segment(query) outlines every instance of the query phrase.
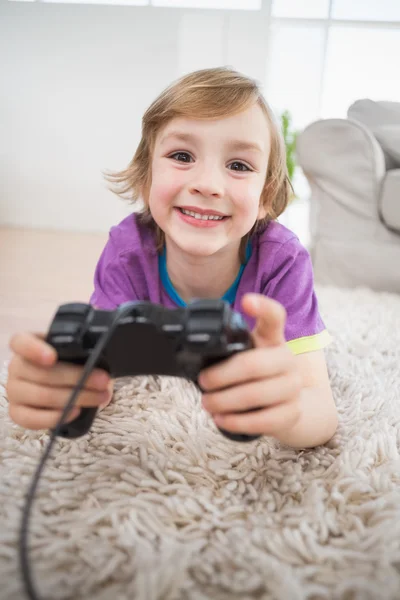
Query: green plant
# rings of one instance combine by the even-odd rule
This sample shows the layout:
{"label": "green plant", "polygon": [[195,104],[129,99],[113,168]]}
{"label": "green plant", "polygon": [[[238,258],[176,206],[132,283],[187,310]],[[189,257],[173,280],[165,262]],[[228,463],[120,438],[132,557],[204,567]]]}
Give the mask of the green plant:
{"label": "green plant", "polygon": [[292,118],[290,112],[286,109],[281,115],[281,122],[282,132],[285,144],[286,150],[286,160],[288,175],[290,180],[293,186],[293,179],[296,167],[296,155],[295,157],[296,144],[298,133],[292,126]]}

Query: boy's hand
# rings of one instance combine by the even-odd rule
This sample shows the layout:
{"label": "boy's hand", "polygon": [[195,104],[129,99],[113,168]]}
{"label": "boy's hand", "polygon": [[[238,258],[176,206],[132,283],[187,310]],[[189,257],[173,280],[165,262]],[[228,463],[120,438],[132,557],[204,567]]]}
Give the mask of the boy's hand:
{"label": "boy's hand", "polygon": [[[199,383],[204,391],[203,398],[203,406],[212,416],[217,426],[232,432],[252,435],[263,434],[276,437],[281,433],[295,425],[300,417],[299,396],[303,386],[301,374],[297,367],[295,357],[286,345],[284,334],[286,315],[284,307],[276,301],[258,294],[247,294],[243,299],[243,307],[247,314],[257,318],[252,334],[255,348],[235,355],[219,364],[203,370],[199,378]],[[247,412],[253,408],[261,409],[254,412]],[[242,414],[233,414],[246,411]]]}
{"label": "boy's hand", "polygon": [[[10,342],[10,347],[14,354],[9,366],[6,390],[9,403],[9,415],[13,421],[24,428],[36,430],[54,428],[62,414],[62,410],[66,404],[83,371],[83,367],[62,362],[57,362],[57,355],[55,349],[40,337],[29,333],[22,333],[14,335]],[[77,399],[76,406],[72,409],[66,422],[71,422],[80,414],[80,407],[97,407],[102,408],[108,404],[112,397],[112,381],[107,373],[99,369],[95,369],[90,375]]]}

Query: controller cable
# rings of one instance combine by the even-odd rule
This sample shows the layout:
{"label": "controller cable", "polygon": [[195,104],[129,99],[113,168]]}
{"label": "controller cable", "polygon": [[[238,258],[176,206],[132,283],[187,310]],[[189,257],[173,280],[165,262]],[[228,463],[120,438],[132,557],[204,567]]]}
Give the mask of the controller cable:
{"label": "controller cable", "polygon": [[22,516],[20,531],[19,546],[19,560],[25,591],[30,600],[41,600],[36,591],[30,569],[28,555],[28,529],[30,516],[34,498],[41,474],[48,459],[56,438],[64,424],[65,419],[70,411],[74,406],[75,402],[85,383],[96,364],[99,357],[109,340],[119,322],[132,310],[132,303],[126,303],[117,308],[115,312],[115,316],[110,326],[101,336],[91,352],[84,366],[84,370],[82,375],[71,395],[56,426],[51,432],[50,438],[32,479],[31,484],[28,490]]}

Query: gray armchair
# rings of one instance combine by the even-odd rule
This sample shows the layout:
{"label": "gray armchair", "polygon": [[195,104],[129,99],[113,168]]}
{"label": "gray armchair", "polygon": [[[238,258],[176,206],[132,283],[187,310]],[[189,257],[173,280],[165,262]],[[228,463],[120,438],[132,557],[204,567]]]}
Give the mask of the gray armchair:
{"label": "gray armchair", "polygon": [[311,252],[316,282],[344,287],[368,286],[372,289],[400,293],[400,103],[359,100],[349,108],[346,119],[332,119],[320,120],[309,125],[299,136],[297,142],[297,161],[303,170],[311,189],[310,223],[311,237]]}

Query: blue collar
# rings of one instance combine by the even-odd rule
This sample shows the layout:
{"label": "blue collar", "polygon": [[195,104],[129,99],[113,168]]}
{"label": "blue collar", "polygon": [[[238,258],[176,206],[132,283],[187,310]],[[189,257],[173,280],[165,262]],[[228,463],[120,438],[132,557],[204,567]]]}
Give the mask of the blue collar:
{"label": "blue collar", "polygon": [[[159,254],[158,263],[159,274],[162,285],[170,298],[172,299],[177,306],[184,307],[188,305],[179,295],[175,289],[168,275],[166,263],[166,250],[164,245],[163,251]],[[241,265],[237,276],[234,282],[221,298],[231,305],[233,305],[235,299],[238,286],[245,266],[250,258],[252,251],[250,240],[247,244],[246,249],[245,263]]]}

